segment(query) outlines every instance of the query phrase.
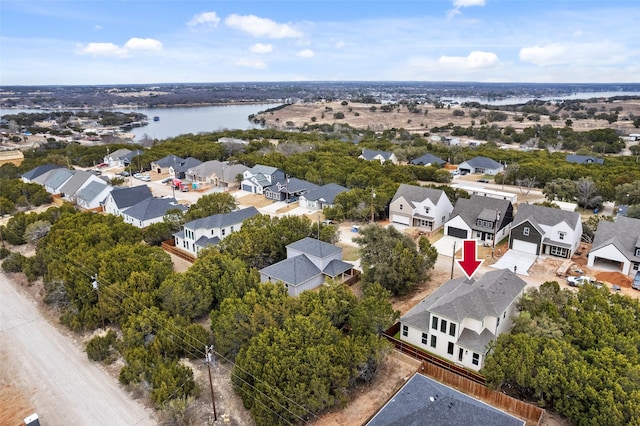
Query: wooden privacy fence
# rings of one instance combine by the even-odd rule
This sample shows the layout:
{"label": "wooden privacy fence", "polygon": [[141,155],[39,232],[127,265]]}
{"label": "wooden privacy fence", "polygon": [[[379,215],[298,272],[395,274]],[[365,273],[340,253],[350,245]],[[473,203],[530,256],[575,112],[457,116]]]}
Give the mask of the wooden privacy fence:
{"label": "wooden privacy fence", "polygon": [[526,420],[527,424],[538,425],[543,414],[544,410],[531,404],[524,402],[499,392],[492,390],[485,386],[426,361],[423,361],[420,370],[421,373],[462,392],[470,396],[477,398],[490,405],[496,407],[522,419]]}
{"label": "wooden privacy fence", "polygon": [[195,258],[192,256],[176,248],[174,240],[166,240],[161,243],[162,249],[169,253],[181,258],[191,263],[195,263]]}

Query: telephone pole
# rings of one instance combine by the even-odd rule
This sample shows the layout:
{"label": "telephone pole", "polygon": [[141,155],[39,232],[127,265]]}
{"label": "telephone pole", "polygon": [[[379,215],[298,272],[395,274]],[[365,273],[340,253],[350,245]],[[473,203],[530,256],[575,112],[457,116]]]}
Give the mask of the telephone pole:
{"label": "telephone pole", "polygon": [[454,268],[455,262],[456,244],[456,243],[454,240],[453,247],[452,261],[451,268],[451,274],[450,279],[453,279]]}
{"label": "telephone pole", "polygon": [[213,345],[209,346],[205,345],[205,350],[206,356],[205,363],[207,364],[211,395],[212,404],[214,417],[214,421],[217,421],[217,417],[215,401],[213,389],[213,386],[211,372],[211,364],[213,361]]}
{"label": "telephone pole", "polygon": [[97,273],[91,277],[92,279],[92,286],[95,291],[96,289],[98,300],[99,309],[102,322],[102,327],[104,331],[105,327],[105,322],[103,314],[102,306],[99,287],[98,279],[98,275]]}
{"label": "telephone pole", "polygon": [[374,202],[376,195],[374,189],[372,189],[371,204],[371,223],[374,223],[374,215],[375,213]]}

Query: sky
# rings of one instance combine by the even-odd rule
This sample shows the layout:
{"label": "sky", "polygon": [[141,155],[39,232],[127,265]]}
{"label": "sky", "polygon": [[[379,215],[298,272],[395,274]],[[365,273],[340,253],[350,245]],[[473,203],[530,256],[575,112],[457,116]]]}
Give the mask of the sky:
{"label": "sky", "polygon": [[640,0],[317,0],[202,0],[198,1],[154,0],[0,0],[0,85],[61,85],[313,81],[450,81],[473,82],[598,83],[621,83],[640,82]]}

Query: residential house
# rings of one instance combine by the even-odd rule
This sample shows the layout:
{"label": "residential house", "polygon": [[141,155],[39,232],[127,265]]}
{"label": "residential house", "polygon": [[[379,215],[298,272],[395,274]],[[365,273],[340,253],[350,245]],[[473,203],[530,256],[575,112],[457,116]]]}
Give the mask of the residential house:
{"label": "residential house", "polygon": [[106,198],[113,188],[111,185],[109,185],[102,181],[91,181],[77,192],[76,199],[76,204],[80,209],[89,210],[94,210],[101,209],[101,207]]}
{"label": "residential house", "polygon": [[499,199],[508,200],[514,205],[517,201],[517,194],[509,192],[506,192],[489,189],[475,184],[453,184],[449,186],[457,189],[462,189],[470,195],[476,195]]}
{"label": "residential house", "polygon": [[82,170],[76,170],[71,178],[60,188],[60,192],[64,200],[76,204],[79,191],[91,183],[96,182],[101,184],[105,184],[105,182],[93,173]]}
{"label": "residential house", "polygon": [[127,167],[132,163],[132,159],[137,156],[142,154],[144,151],[138,150],[132,151],[128,149],[124,148],[115,151],[109,154],[103,158],[103,163],[108,164],[108,167]]}
{"label": "residential house", "polygon": [[199,160],[192,157],[188,157],[181,162],[170,166],[169,167],[169,174],[174,177],[178,179],[183,179],[187,178],[187,171],[202,164],[202,161]]}
{"label": "residential house", "polygon": [[245,171],[249,169],[247,166],[240,164],[231,164],[228,162],[221,162],[217,160],[211,160],[189,169],[186,172],[186,179],[193,182],[212,185],[218,187],[223,187],[228,190],[238,188],[240,184],[237,176],[242,176]]}
{"label": "residential house", "polygon": [[145,228],[155,223],[162,222],[168,211],[177,209],[183,212],[187,210],[186,206],[179,204],[175,198],[161,198],[152,197],[143,200],[126,209],[122,214],[124,222],[129,223],[134,226],[140,228]]}
{"label": "residential house", "polygon": [[493,341],[502,333],[510,331],[513,324],[513,318],[518,315],[517,303],[527,283],[507,268],[488,272],[478,279],[456,278],[446,282],[400,318],[400,339],[421,349],[427,351],[464,367],[479,371],[484,365],[489,343]]}
{"label": "residential house", "polygon": [[584,155],[566,154],[566,161],[570,163],[581,164],[597,164],[604,165],[604,159],[593,156]]}
{"label": "residential house", "polygon": [[48,173],[47,179],[42,183],[46,191],[51,194],[59,194],[63,185],[73,176],[74,172],[70,170],[66,169],[54,169]]}
{"label": "residential house", "polygon": [[148,186],[144,185],[139,185],[139,186],[115,188],[108,195],[104,203],[104,211],[107,213],[121,217],[126,209],[144,200],[153,197],[153,196]]}
{"label": "residential house", "polygon": [[334,183],[329,183],[299,196],[299,205],[308,209],[315,210],[322,210],[326,207],[333,207],[335,198],[340,193],[349,191],[349,189]]}
{"label": "residential house", "polygon": [[257,165],[243,172],[243,179],[241,183],[241,189],[253,193],[264,194],[264,190],[277,182],[286,180],[285,173],[280,169],[273,167],[261,165]]}
{"label": "residential house", "polygon": [[410,164],[415,165],[419,165],[439,167],[445,164],[447,162],[442,159],[430,153],[427,153],[423,155],[410,161]]}
{"label": "residential house", "polygon": [[559,209],[528,204],[520,204],[518,208],[510,231],[509,248],[516,251],[538,255],[544,254],[564,258],[571,258],[580,245],[583,230],[580,213],[567,211]]}
{"label": "residential house", "polygon": [[525,426],[526,422],[494,407],[477,398],[468,395],[421,374],[416,372],[387,402],[368,422],[365,426],[387,426],[391,425],[414,426],[432,425],[443,426],[473,426],[480,425],[503,426]]}
{"label": "residential house", "polygon": [[445,223],[445,235],[465,239],[474,239],[485,244],[485,245],[499,242],[509,234],[510,225],[513,220],[513,206],[510,201],[497,199],[481,196],[473,195],[470,199],[460,198],[457,201],[449,220]]}
{"label": "residential house", "polygon": [[259,270],[261,282],[283,282],[290,296],[297,296],[305,290],[311,290],[323,284],[327,277],[334,279],[344,280],[352,276],[353,265],[342,261],[342,248],[313,238],[307,237],[286,246],[287,259]]}
{"label": "residential house", "polygon": [[390,162],[394,164],[398,164],[398,160],[394,153],[390,152],[374,150],[364,149],[359,157],[357,157],[367,161],[371,161],[378,160],[381,164],[386,162]]}
{"label": "residential house", "polygon": [[453,210],[453,206],[445,193],[441,190],[404,184],[401,184],[392,199],[389,206],[389,213],[391,222],[424,229],[431,231],[438,229],[443,226],[448,219]]}
{"label": "residential house", "polygon": [[279,181],[266,188],[264,192],[266,198],[276,201],[287,201],[292,202],[298,200],[298,197],[315,189],[319,188],[319,186],[307,181],[295,178],[287,178],[283,181]]}
{"label": "residential house", "polygon": [[603,220],[598,223],[598,227],[595,233],[591,249],[588,254],[588,261],[587,266],[592,268],[610,270],[612,266],[624,274],[634,274],[640,270],[640,219],[637,219],[618,215],[615,222],[611,222]]}
{"label": "residential house", "polygon": [[485,157],[479,156],[463,162],[458,165],[458,169],[462,173],[464,173],[494,175],[504,171],[504,166],[500,163],[492,159]]}
{"label": "residential house", "polygon": [[183,225],[183,229],[174,235],[175,241],[175,247],[186,252],[196,258],[200,250],[209,246],[217,244],[223,239],[232,233],[241,229],[242,223],[246,220],[259,214],[258,210],[254,207],[247,208],[223,214],[218,214],[194,220]]}
{"label": "residential house", "polygon": [[178,164],[182,163],[186,160],[182,158],[175,155],[168,155],[158,160],[150,162],[151,170],[159,174],[170,174],[170,167],[175,166]]}
{"label": "residential house", "polygon": [[21,178],[24,183],[31,183],[37,178],[46,173],[50,172],[51,170],[63,168],[64,167],[52,164],[46,164],[34,168],[25,173],[21,175]]}

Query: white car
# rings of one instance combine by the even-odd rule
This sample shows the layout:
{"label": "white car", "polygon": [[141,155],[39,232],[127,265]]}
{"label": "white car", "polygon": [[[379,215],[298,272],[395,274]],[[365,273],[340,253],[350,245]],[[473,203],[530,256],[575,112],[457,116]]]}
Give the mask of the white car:
{"label": "white car", "polygon": [[571,276],[567,278],[567,282],[569,286],[577,287],[582,285],[586,282],[593,284],[595,284],[596,280],[592,277],[586,276],[582,276],[574,277],[576,276]]}

